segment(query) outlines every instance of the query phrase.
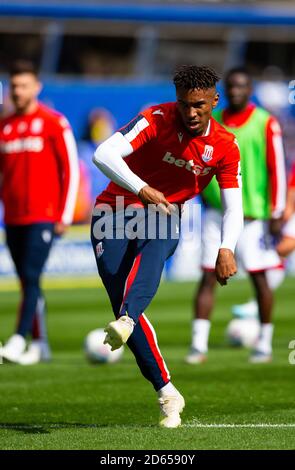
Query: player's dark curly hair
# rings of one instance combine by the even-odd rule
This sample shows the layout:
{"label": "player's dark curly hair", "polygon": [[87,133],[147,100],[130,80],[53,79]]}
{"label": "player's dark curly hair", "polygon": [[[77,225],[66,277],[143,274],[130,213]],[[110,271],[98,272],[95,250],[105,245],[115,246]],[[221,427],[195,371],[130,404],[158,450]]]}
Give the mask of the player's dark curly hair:
{"label": "player's dark curly hair", "polygon": [[187,90],[196,89],[201,89],[205,90],[215,87],[220,78],[218,74],[211,68],[207,66],[183,65],[177,68],[174,75],[173,80],[174,84],[177,89],[183,89]]}
{"label": "player's dark curly hair", "polygon": [[32,61],[24,59],[19,59],[12,62],[9,67],[9,76],[11,77],[17,75],[26,73],[30,73],[36,76],[38,76],[38,70],[36,66]]}
{"label": "player's dark curly hair", "polygon": [[247,68],[242,66],[238,66],[240,67],[235,67],[228,70],[225,74],[224,78],[224,82],[226,83],[232,75],[239,74],[241,74],[247,77],[250,82],[252,81],[251,75]]}

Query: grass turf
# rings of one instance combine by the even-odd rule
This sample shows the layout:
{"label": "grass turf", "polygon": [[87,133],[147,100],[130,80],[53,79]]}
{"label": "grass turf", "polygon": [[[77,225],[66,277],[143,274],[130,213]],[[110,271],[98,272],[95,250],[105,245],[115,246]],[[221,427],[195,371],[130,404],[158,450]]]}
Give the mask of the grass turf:
{"label": "grass turf", "polygon": [[[0,366],[0,449],[178,449],[295,449],[295,424],[294,381],[295,366],[288,363],[289,342],[295,338],[294,279],[288,279],[278,292],[275,313],[274,363],[262,365],[250,365],[247,361],[249,350],[228,348],[224,339],[224,331],[229,320],[231,304],[246,300],[251,291],[246,281],[232,281],[228,287],[219,289],[211,333],[209,361],[201,366],[188,366],[183,361],[190,341],[191,301],[194,290],[194,283],[163,283],[147,314],[156,329],[160,346],[175,383],[186,399],[186,406],[183,416],[183,427],[173,430],[158,429],[158,407],[152,387],[141,377],[131,353],[126,350],[120,364],[92,366],[85,361],[83,354],[83,338],[92,329],[103,326],[112,318],[104,289],[51,290],[47,292],[50,337],[54,355],[52,363],[26,367],[5,364]],[[0,339],[7,338],[13,329],[17,297],[13,292],[1,293]],[[209,424],[257,425],[253,427],[203,427]],[[261,424],[283,424],[291,427],[257,427]]]}

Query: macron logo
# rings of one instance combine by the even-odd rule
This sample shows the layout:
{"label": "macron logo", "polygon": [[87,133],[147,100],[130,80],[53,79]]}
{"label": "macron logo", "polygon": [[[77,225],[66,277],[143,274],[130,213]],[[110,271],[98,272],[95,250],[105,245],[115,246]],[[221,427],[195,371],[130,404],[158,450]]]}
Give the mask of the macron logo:
{"label": "macron logo", "polygon": [[205,167],[205,168],[200,165],[195,165],[194,161],[192,160],[187,161],[187,160],[175,158],[171,153],[172,152],[166,152],[166,153],[163,158],[163,161],[170,164],[173,164],[177,167],[181,168],[185,168],[186,170],[191,172],[198,176],[204,176],[208,174],[211,170],[213,168],[209,167]]}

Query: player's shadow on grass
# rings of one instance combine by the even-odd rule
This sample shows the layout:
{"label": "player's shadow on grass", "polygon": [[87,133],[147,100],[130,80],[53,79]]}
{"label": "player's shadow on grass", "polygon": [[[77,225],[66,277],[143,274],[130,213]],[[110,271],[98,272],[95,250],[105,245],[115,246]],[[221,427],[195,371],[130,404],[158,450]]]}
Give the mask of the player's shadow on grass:
{"label": "player's shadow on grass", "polygon": [[46,429],[47,426],[39,425],[31,425],[23,423],[13,423],[15,424],[9,423],[1,423],[0,426],[0,432],[2,429],[15,431],[20,432],[26,434],[50,434],[50,430]]}
{"label": "player's shadow on grass", "polygon": [[[67,429],[102,429],[110,427],[108,424],[98,424],[68,423],[49,423],[40,425],[36,424],[18,423],[0,423],[0,432],[2,429],[16,431],[25,434],[49,434],[56,430]],[[142,424],[124,424],[122,425],[117,425],[121,428],[134,428],[139,426],[142,427]],[[153,425],[144,425],[144,427],[156,427]]]}

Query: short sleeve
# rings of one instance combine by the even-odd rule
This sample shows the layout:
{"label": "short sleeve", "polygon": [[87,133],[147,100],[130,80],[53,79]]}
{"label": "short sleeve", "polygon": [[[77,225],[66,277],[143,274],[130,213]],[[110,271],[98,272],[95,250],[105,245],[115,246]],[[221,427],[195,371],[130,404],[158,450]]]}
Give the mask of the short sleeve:
{"label": "short sleeve", "polygon": [[119,129],[119,131],[128,141],[132,146],[134,152],[141,147],[154,138],[156,134],[154,121],[153,116],[149,109],[141,113],[131,121],[123,128]]}
{"label": "short sleeve", "polygon": [[221,189],[237,188],[241,188],[242,184],[240,164],[240,154],[238,144],[236,138],[228,147],[228,149],[225,155],[221,160],[218,166],[216,173],[216,177],[218,182]]}

